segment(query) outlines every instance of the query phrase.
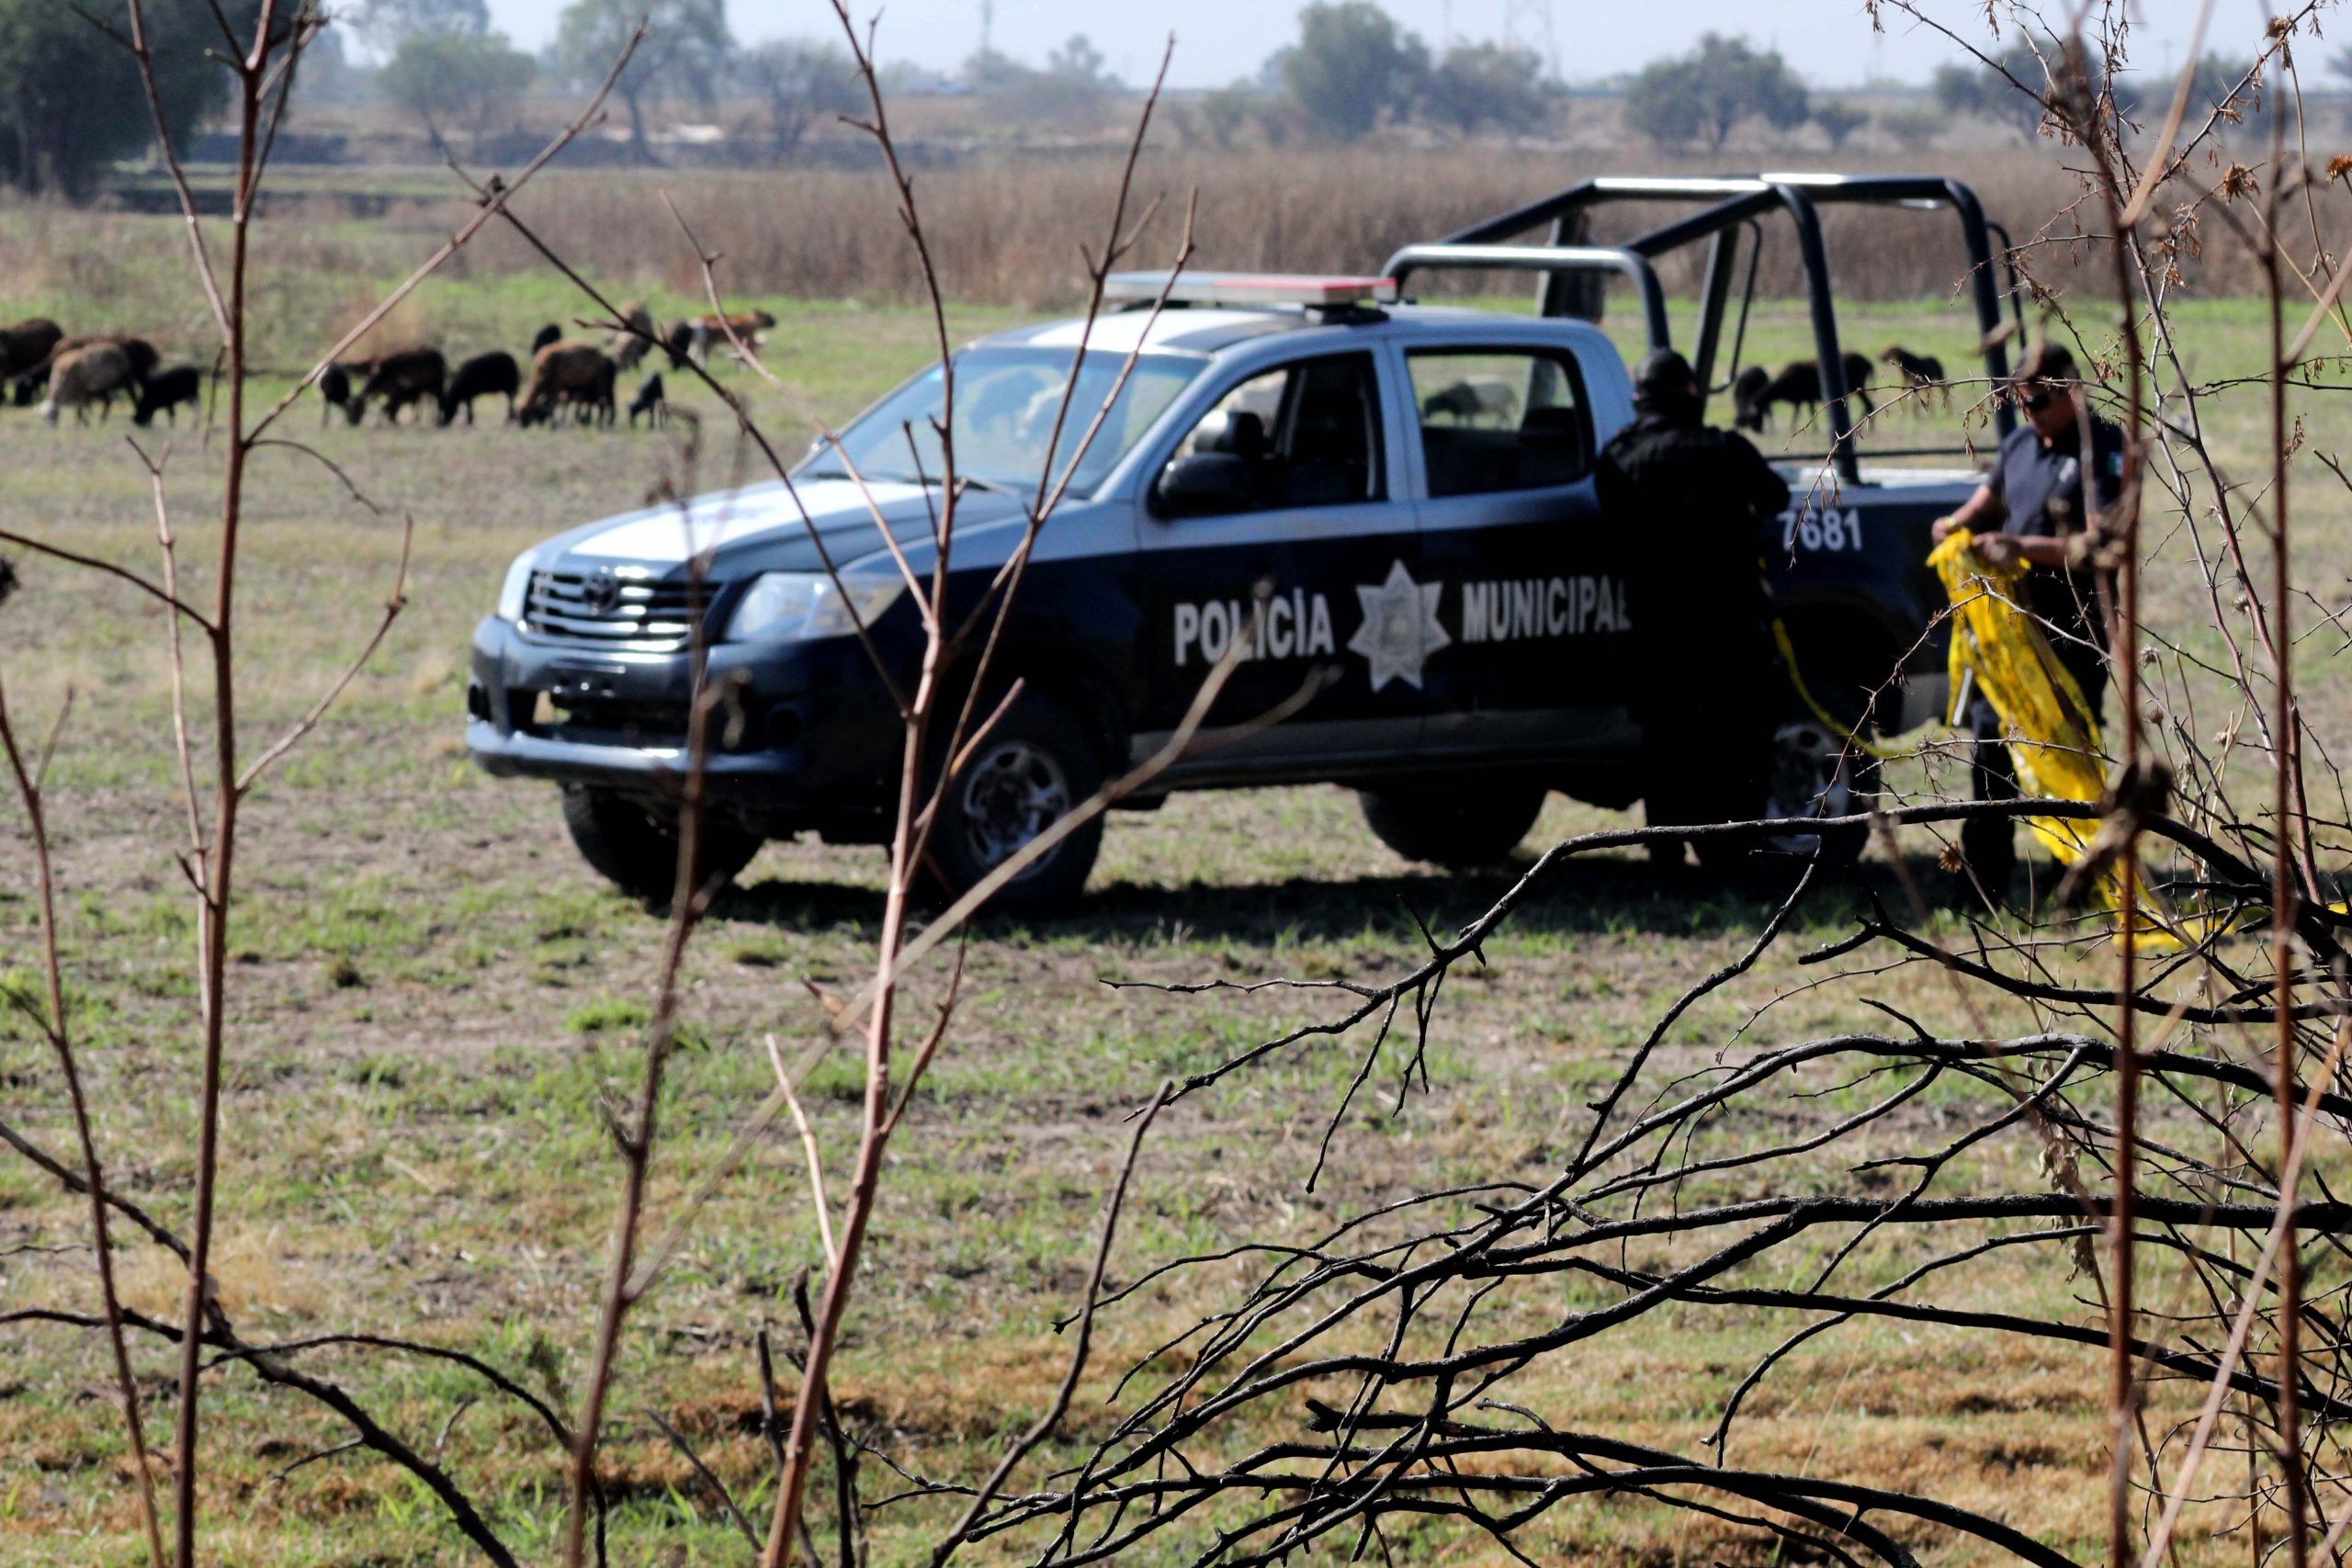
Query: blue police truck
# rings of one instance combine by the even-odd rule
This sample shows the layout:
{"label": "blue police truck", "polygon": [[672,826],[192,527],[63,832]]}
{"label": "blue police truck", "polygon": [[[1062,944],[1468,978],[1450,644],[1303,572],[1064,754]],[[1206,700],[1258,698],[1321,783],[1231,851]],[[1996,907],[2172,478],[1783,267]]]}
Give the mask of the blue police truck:
{"label": "blue police truck", "polygon": [[[964,492],[951,558],[950,604],[975,604],[1021,539],[1066,381],[1079,410],[1111,407],[1038,542],[988,679],[1022,689],[946,794],[933,852],[945,891],[968,886],[1167,736],[1238,638],[1246,646],[1198,748],[1126,804],[1149,808],[1174,790],[1329,781],[1358,789],[1373,832],[1406,856],[1450,866],[1497,861],[1524,838],[1549,790],[1617,808],[1639,795],[1624,528],[1673,528],[1674,519],[1600,520],[1591,474],[1599,446],[1633,414],[1624,360],[1589,319],[1600,280],[1629,283],[1652,347],[1670,339],[1659,259],[1695,246],[1701,288],[1690,355],[1702,389],[1732,382],[1768,222],[1794,231],[1813,315],[1827,450],[1787,468],[1794,502],[1760,543],[1806,681],[1838,728],[1792,696],[1774,739],[1770,799],[1720,802],[1725,818],[1850,811],[1870,790],[1846,733],[1908,728],[1944,702],[1939,588],[1923,564],[1930,523],[1969,493],[1971,468],[1883,467],[1856,452],[1818,212],[1833,202],[1948,209],[1957,218],[1992,385],[2007,376],[1990,228],[1967,187],[1939,177],[1800,175],[1592,180],[1436,243],[1401,250],[1376,278],[1142,274],[1114,280],[1126,305],[1094,322],[1061,321],[988,336],[958,353],[955,439]],[[941,373],[935,366],[888,394],[792,477],[584,525],[523,553],[474,637],[467,740],[486,771],[559,784],[567,829],[593,867],[629,892],[655,896],[672,886],[696,638],[727,704],[707,754],[707,868],[731,876],[766,840],[813,831],[832,842],[887,841],[903,745],[897,708],[854,628],[865,625],[883,661],[910,675],[922,643],[915,607],[875,525],[877,512],[920,577],[933,563]],[[1531,317],[1409,302],[1415,278],[1458,268],[1535,274],[1540,309]],[[1100,843],[1101,823],[1071,836],[999,896],[1003,908],[1047,908],[1079,894]],[[1596,208],[1622,201],[1689,213],[1618,246],[1574,243]],[[1248,722],[1295,694],[1317,668],[1327,676],[1302,709],[1271,728]]]}

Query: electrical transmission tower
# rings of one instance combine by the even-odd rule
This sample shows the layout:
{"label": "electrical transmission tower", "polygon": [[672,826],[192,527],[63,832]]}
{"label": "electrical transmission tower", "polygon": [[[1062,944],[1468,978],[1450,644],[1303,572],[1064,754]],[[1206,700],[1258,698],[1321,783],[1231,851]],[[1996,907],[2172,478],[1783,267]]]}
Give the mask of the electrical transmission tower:
{"label": "electrical transmission tower", "polygon": [[1550,0],[1505,0],[1503,39],[1506,45],[1531,50],[1544,62],[1548,74],[1555,79],[1560,72]]}

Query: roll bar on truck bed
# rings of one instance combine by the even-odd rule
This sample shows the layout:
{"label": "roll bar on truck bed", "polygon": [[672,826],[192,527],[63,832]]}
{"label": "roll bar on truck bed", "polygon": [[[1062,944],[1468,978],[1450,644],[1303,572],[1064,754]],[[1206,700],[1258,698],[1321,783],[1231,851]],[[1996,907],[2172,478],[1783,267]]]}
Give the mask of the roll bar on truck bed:
{"label": "roll bar on truck bed", "polygon": [[[1538,310],[1546,316],[1595,315],[1593,308],[1577,309],[1592,281],[1614,272],[1629,280],[1639,296],[1649,347],[1671,346],[1663,293],[1654,265],[1657,258],[1704,240],[1708,244],[1691,364],[1703,392],[1711,387],[1744,233],[1749,241],[1747,290],[1752,295],[1760,220],[1783,211],[1793,227],[1803,267],[1825,411],[1832,435],[1830,457],[1842,479],[1854,483],[1860,477],[1846,399],[1849,392],[1818,208],[1830,204],[1880,205],[1926,211],[1949,207],[1960,220],[1987,383],[1997,387],[2009,375],[1999,299],[2006,291],[2021,328],[2022,311],[2006,242],[2000,254],[2007,288],[1996,286],[1992,232],[1975,194],[1960,180],[1938,175],[1786,173],[1715,176],[1599,176],[1489,219],[1433,243],[1405,246],[1382,269],[1401,286],[1415,272],[1442,269],[1515,270],[1539,273]],[[1578,243],[1591,209],[1626,202],[1701,204],[1700,211],[1611,247]],[[1996,428],[2005,436],[2016,426],[2015,410],[2003,400],[1995,409]],[[1547,230],[1544,243],[1513,243],[1539,227]]]}

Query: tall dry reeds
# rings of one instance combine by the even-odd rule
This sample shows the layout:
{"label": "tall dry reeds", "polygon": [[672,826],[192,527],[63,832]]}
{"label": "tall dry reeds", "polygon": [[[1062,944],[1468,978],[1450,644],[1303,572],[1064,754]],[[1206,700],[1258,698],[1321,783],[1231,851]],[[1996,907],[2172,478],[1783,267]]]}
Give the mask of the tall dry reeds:
{"label": "tall dry reeds", "polygon": [[[1147,159],[1136,177],[1146,191],[1198,191],[1201,265],[1269,270],[1373,270],[1403,243],[1430,239],[1601,172],[1698,172],[1637,145],[1612,158],[1475,148],[1420,151],[1325,149],[1167,153]],[[662,198],[666,190],[690,218],[725,223],[729,284],[743,293],[912,302],[922,284],[890,201],[864,173],[815,168],[755,174],[573,175],[552,180],[526,204],[530,220],[560,247],[603,275],[699,290],[691,258],[680,254]],[[1074,262],[1085,214],[1096,210],[1120,176],[1116,159],[1091,154],[1002,156],[928,170],[919,181],[940,258],[966,301],[1044,310],[1069,306],[1084,282]],[[1953,239],[1948,216],[1831,210],[1825,219],[1838,289],[1860,300],[1917,299],[1951,289]],[[2024,242],[2080,197],[2054,146],[2040,153],[1948,153],[1928,165],[1970,183],[1993,218]],[[2200,292],[2254,292],[2261,283],[2260,265],[2233,237],[2218,233],[2181,258],[2185,283]],[[1802,276],[1792,245],[1767,246],[1757,285],[1768,296],[1796,292]],[[1670,215],[1629,206],[1606,215],[1600,240],[1625,239]],[[2097,288],[2110,276],[2092,242],[2078,246],[2082,285]],[[528,265],[522,249],[506,242],[473,259],[476,266]],[[2070,241],[2076,229],[2064,217],[2050,235]]]}

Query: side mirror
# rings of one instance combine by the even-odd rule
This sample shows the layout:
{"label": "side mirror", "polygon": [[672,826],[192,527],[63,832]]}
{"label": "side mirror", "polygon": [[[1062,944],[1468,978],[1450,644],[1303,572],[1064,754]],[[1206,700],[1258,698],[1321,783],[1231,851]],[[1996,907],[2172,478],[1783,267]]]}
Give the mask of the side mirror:
{"label": "side mirror", "polygon": [[1154,512],[1165,517],[1206,515],[1242,510],[1253,494],[1253,465],[1234,453],[1210,451],[1195,453],[1174,459],[1165,467],[1151,493]]}

